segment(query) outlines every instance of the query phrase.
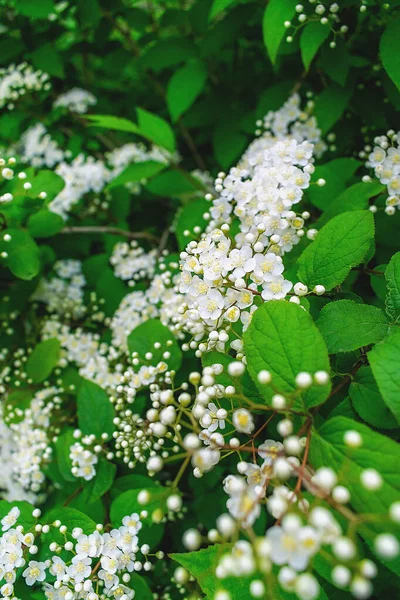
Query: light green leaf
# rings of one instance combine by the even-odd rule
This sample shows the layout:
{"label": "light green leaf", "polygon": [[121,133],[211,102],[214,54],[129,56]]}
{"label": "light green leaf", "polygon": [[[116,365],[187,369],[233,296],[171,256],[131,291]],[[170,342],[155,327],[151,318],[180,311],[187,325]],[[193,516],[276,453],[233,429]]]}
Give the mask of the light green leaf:
{"label": "light green leaf", "polygon": [[383,311],[376,307],[358,303],[351,300],[340,300],[326,305],[322,310],[316,324],[324,338],[327,347],[330,354],[353,351],[361,347],[378,342],[387,334],[389,325]]}
{"label": "light green leaf", "polygon": [[385,71],[400,91],[400,56],[397,50],[400,36],[400,20],[394,20],[390,22],[382,36],[380,42],[380,55]]}
{"label": "light green leaf", "polygon": [[249,586],[253,577],[247,576],[225,578],[222,580],[218,579],[215,574],[216,568],[222,556],[231,550],[232,545],[228,543],[222,544],[216,544],[196,552],[184,553],[176,553],[170,554],[170,557],[184,567],[197,581],[203,592],[210,598],[214,598],[217,591],[224,590],[229,593],[232,600],[238,600],[250,597]]}
{"label": "light green leaf", "polygon": [[[170,369],[178,370],[182,361],[182,353],[176,340],[169,329],[156,319],[150,319],[134,329],[128,336],[128,346],[130,353],[137,352],[140,359],[144,364],[156,366],[161,361],[165,361]],[[150,360],[146,359],[145,354],[151,352],[153,356]],[[154,344],[158,342],[162,345],[159,349],[154,348]],[[165,359],[163,355],[166,352],[170,353],[170,357]]]}
{"label": "light green leaf", "polygon": [[203,89],[207,78],[207,69],[202,61],[196,60],[188,63],[176,71],[169,80],[167,90],[167,104],[171,117],[174,122],[192,105]]}
{"label": "light green leaf", "polygon": [[51,237],[63,229],[65,223],[61,216],[46,209],[43,209],[31,215],[28,220],[27,226],[31,235],[36,238],[42,238]]}
{"label": "light green leaf", "polygon": [[400,360],[400,331],[395,331],[379,344],[378,344],[368,353],[368,357],[372,371],[386,405],[395,416],[400,424],[400,372],[399,368]]}
{"label": "light green leaf", "polygon": [[90,125],[107,129],[114,130],[129,132],[137,134],[140,134],[140,130],[138,126],[133,122],[127,119],[110,115],[85,115],[85,118],[90,121]]}
{"label": "light green leaf", "polygon": [[34,384],[44,381],[51,373],[58,363],[60,356],[60,343],[57,339],[53,338],[41,342],[36,346],[31,354],[30,354],[26,364],[26,372],[28,376]]}
{"label": "light green leaf", "polygon": [[[249,371],[260,392],[269,404],[274,393],[272,387],[258,383],[257,374],[264,369],[271,371],[273,386],[284,394],[294,394],[297,389],[295,379],[298,373],[304,371],[312,374],[319,370],[330,371],[328,353],[323,338],[307,312],[297,305],[282,300],[266,302],[255,311],[249,327],[244,335],[244,345]],[[287,404],[298,410],[306,410],[325,401],[330,391],[330,384],[320,386],[316,384],[296,395],[292,405],[289,400]]]}
{"label": "light green leaf", "polygon": [[393,415],[387,407],[379,391],[370,367],[364,366],[358,370],[353,379],[349,389],[349,393],[353,407],[360,417],[368,424],[374,427],[384,429],[390,429],[397,428],[398,425]]}
{"label": "light green leaf", "polygon": [[387,287],[387,294],[385,299],[386,307],[386,312],[393,321],[397,321],[400,316],[400,252],[393,255],[385,271],[385,276]]}
{"label": "light green leaf", "polygon": [[[39,249],[35,242],[28,232],[21,229],[6,229],[2,231],[2,237],[0,240],[0,251],[7,252],[7,258],[1,260],[5,263],[13,274],[20,279],[29,280],[33,279],[40,271]],[[11,239],[8,243],[3,241],[5,233],[11,235]]]}
{"label": "light green leaf", "polygon": [[[345,417],[334,417],[323,424],[321,428],[313,432],[310,448],[310,463],[314,468],[330,466],[338,476],[340,483],[349,489],[351,496],[350,504],[357,514],[372,514],[380,517],[358,527],[359,534],[370,543],[374,541],[375,534],[388,531],[388,526],[393,532],[394,526],[388,521],[388,513],[390,505],[399,499],[400,483],[400,472],[398,466],[398,444],[387,437],[372,430],[367,426]],[[360,483],[360,477],[362,470],[375,468],[382,476],[383,484],[378,493],[373,493],[363,487]],[[344,443],[344,436],[347,430],[356,430],[361,434],[363,442],[359,448],[351,448]],[[386,562],[388,567],[395,570],[398,565],[398,560]]]}
{"label": "light green leaf", "polygon": [[209,21],[210,21],[237,1],[235,0],[214,0],[209,14]]}
{"label": "light green leaf", "polygon": [[106,392],[99,385],[87,380],[83,380],[78,391],[77,402],[77,414],[79,427],[83,434],[94,434],[99,440],[104,432],[111,436],[114,430],[114,426],[113,422],[114,416],[114,408],[110,401]]}
{"label": "light green leaf", "polygon": [[264,43],[266,47],[268,55],[272,63],[275,64],[279,49],[279,47],[287,31],[284,25],[284,22],[291,19],[295,14],[295,8],[297,4],[297,0],[270,0],[265,10],[262,23]]}
{"label": "light green leaf", "polygon": [[94,478],[84,484],[83,494],[85,501],[89,504],[94,502],[105,494],[109,490],[113,483],[116,472],[116,465],[104,458],[100,457],[100,458],[96,466],[96,474]]}
{"label": "light green leaf", "polygon": [[343,282],[353,267],[361,263],[370,248],[374,234],[374,225],[372,213],[368,211],[354,211],[341,214],[330,220],[319,232],[316,239],[304,250],[298,261],[298,275],[300,280],[311,288],[318,284],[325,286],[328,291]]}
{"label": "light green leaf", "polygon": [[334,83],[332,83],[329,87],[325,88],[323,92],[317,97],[315,104],[315,109],[314,114],[317,120],[318,125],[322,132],[322,134],[326,134],[335,124],[340,118],[347,107],[352,94],[352,88],[344,88]]}
{"label": "light green leaf", "polygon": [[123,185],[127,183],[138,182],[149,179],[161,171],[165,169],[167,165],[165,164],[154,161],[145,161],[128,165],[116,178],[111,181],[107,187],[108,190],[118,186]]}
{"label": "light green leaf", "polygon": [[308,70],[312,62],[320,47],[329,36],[331,32],[329,26],[321,24],[319,21],[312,21],[307,24],[303,30],[300,39],[301,56],[305,69]]}
{"label": "light green leaf", "polygon": [[171,152],[174,152],[176,146],[174,133],[170,125],[163,119],[141,108],[137,108],[138,121],[140,133],[142,135],[155,144],[167,149]]}

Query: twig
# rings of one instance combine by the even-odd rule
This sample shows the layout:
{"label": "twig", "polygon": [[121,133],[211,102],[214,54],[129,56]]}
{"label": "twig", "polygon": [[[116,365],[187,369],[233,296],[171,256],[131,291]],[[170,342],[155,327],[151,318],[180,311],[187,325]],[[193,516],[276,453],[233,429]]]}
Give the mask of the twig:
{"label": "twig", "polygon": [[133,232],[121,229],[116,227],[98,226],[72,226],[70,227],[66,227],[59,233],[64,234],[78,234],[82,233],[105,234],[120,235],[125,237],[130,240],[141,239],[145,239],[154,243],[159,243],[160,241],[157,237],[148,232]]}

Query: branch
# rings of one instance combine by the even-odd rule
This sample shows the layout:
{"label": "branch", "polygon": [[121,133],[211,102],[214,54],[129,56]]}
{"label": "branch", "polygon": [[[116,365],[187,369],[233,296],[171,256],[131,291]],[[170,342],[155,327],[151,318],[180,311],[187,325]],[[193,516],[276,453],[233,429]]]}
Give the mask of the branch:
{"label": "branch", "polygon": [[105,234],[120,235],[125,237],[130,240],[141,239],[145,239],[154,243],[159,243],[159,239],[155,236],[150,233],[144,231],[142,232],[132,232],[115,227],[99,226],[69,226],[71,227],[66,227],[59,233],[64,234],[78,234],[82,233]]}

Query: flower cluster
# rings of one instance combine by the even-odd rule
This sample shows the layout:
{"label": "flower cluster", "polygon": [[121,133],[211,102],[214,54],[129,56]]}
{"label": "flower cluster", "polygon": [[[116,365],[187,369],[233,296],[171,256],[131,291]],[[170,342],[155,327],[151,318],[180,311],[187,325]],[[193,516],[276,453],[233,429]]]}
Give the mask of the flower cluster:
{"label": "flower cluster", "polygon": [[395,214],[396,208],[400,211],[400,133],[393,130],[389,130],[386,135],[379,136],[374,139],[374,147],[367,146],[361,156],[367,155],[368,159],[366,163],[366,167],[374,169],[374,174],[382,184],[386,186],[388,195],[386,199],[386,206],[385,210],[386,214],[391,215]]}
{"label": "flower cluster", "polygon": [[87,112],[88,108],[96,105],[97,101],[96,97],[92,93],[80,88],[73,88],[57,97],[54,103],[54,108],[62,107],[67,109],[72,112],[75,112],[79,114],[83,114]]}
{"label": "flower cluster", "polygon": [[[203,337],[205,328],[214,332],[223,322],[234,323],[240,320],[245,327],[249,324],[252,312],[256,309],[255,298],[260,297],[264,300],[283,299],[292,287],[291,282],[284,279],[282,255],[290,251],[304,233],[304,216],[297,215],[291,208],[302,199],[303,191],[310,185],[310,174],[315,169],[311,163],[313,145],[307,142],[298,143],[294,140],[277,141],[259,156],[252,172],[234,167],[226,177],[217,179],[216,189],[221,195],[213,200],[210,212],[212,217],[206,233],[199,242],[191,241],[181,256],[181,274],[180,292],[185,295],[187,305],[188,329],[199,339]],[[229,237],[230,225],[235,218],[240,223],[240,232],[233,238]]]}
{"label": "flower cluster", "polygon": [[[23,568],[22,576],[27,586],[36,588],[38,583],[47,599],[64,600],[99,600],[105,598],[114,598],[120,600],[131,600],[135,595],[135,591],[129,585],[132,572],[143,569],[148,571],[153,567],[147,558],[149,546],[145,544],[139,547],[138,534],[142,526],[139,514],[135,513],[122,518],[122,526],[103,533],[103,526],[99,524],[93,532],[86,535],[80,527],[74,527],[71,531],[59,521],[49,524],[37,524],[32,531],[25,532],[23,525],[17,525],[21,513],[18,507],[13,507],[1,521],[3,534],[0,538],[0,580],[4,582],[0,590],[4,598],[14,597],[14,586],[18,570]],[[52,555],[46,560],[29,560],[29,556],[38,553],[38,543],[43,535],[43,541],[49,537],[49,533],[53,532],[61,542],[50,542],[49,549]],[[40,516],[40,511],[36,508],[32,513],[35,520]],[[144,562],[138,559],[139,553],[145,557]]]}
{"label": "flower cluster", "polygon": [[35,71],[31,66],[26,63],[22,63],[17,66],[13,64],[6,68],[0,69],[0,108],[7,106],[8,110],[12,110],[16,101],[28,92],[44,90],[50,90],[49,76],[41,71],[37,70]]}
{"label": "flower cluster", "polygon": [[82,271],[81,261],[68,259],[59,261],[53,266],[56,276],[50,279],[42,278],[31,299],[45,304],[48,312],[65,316],[67,318],[69,314],[73,319],[78,319],[86,313],[87,309],[84,303],[84,289],[86,281]]}

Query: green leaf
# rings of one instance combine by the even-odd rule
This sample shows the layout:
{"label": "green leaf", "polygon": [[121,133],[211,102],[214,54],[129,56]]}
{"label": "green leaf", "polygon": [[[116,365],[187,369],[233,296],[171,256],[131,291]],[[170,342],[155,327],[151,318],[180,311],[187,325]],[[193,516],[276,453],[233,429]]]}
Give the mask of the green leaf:
{"label": "green leaf", "polygon": [[318,221],[318,225],[323,225],[332,218],[337,215],[347,211],[368,209],[369,199],[379,194],[384,190],[384,186],[377,181],[371,181],[369,182],[360,182],[353,185],[345,190],[335,199],[330,203]]}
{"label": "green leaf", "polygon": [[138,182],[149,179],[161,171],[165,169],[167,165],[165,164],[154,161],[145,161],[128,165],[119,175],[108,184],[107,189],[111,189],[115,187],[123,185],[127,183]]}
{"label": "green leaf", "polygon": [[[6,229],[2,231],[2,238],[0,241],[0,250],[7,253],[7,258],[2,259],[14,275],[20,279],[29,280],[33,279],[39,272],[40,268],[39,249],[35,242],[28,232],[21,229]],[[5,233],[11,235],[11,239],[8,243],[3,241]]]}
{"label": "green leaf", "polygon": [[169,38],[159,40],[144,49],[143,54],[140,59],[142,65],[146,68],[150,68],[154,71],[159,72],[166,68],[173,66],[186,61],[196,55],[196,48],[191,40],[185,37],[173,38]]}
{"label": "green leaf", "polygon": [[383,311],[377,307],[364,304],[357,303],[351,300],[340,300],[326,305],[322,310],[316,324],[323,336],[330,354],[353,351],[361,347],[378,342],[387,334],[389,325]]}
{"label": "green leaf", "polygon": [[[295,379],[298,373],[304,371],[312,374],[319,370],[330,371],[328,353],[323,338],[308,313],[299,306],[285,301],[271,301],[263,304],[255,312],[249,327],[244,335],[244,345],[249,371],[260,392],[266,399],[269,404],[276,388],[284,394],[293,394],[297,389]],[[296,394],[292,405],[294,409],[304,410],[320,404],[326,400],[330,391],[330,383],[322,386],[314,385],[306,390]],[[257,376],[260,371],[265,369],[271,372],[274,390],[270,387],[259,383]]]}
{"label": "green leaf", "polygon": [[320,47],[329,36],[331,32],[329,26],[324,25],[317,21],[312,21],[307,24],[303,30],[300,39],[301,56],[305,69],[308,70],[312,62]]}
{"label": "green leaf", "polygon": [[[376,534],[388,530],[388,513],[390,505],[399,499],[400,479],[400,472],[398,468],[398,446],[396,442],[372,430],[365,425],[344,417],[334,417],[323,424],[321,428],[313,432],[310,447],[310,464],[315,468],[329,465],[338,476],[340,483],[349,489],[351,496],[350,504],[357,514],[366,514],[379,515],[379,517],[365,524],[361,524],[358,528],[359,533],[369,542],[373,541]],[[382,475],[383,484],[378,493],[373,493],[363,487],[360,483],[360,476],[362,471],[373,467]],[[347,430],[356,430],[361,434],[363,442],[359,448],[351,448],[344,443],[344,436]],[[396,561],[387,561],[387,567],[392,568]]]}
{"label": "green leaf", "polygon": [[147,189],[154,194],[162,196],[173,197],[180,197],[188,194],[192,195],[199,190],[199,185],[195,178],[178,170],[168,170],[155,176],[146,186]]}
{"label": "green leaf", "polygon": [[217,124],[217,125],[213,133],[213,145],[215,158],[220,166],[225,170],[227,170],[238,160],[248,144],[248,139],[246,135],[239,131],[237,129],[238,124],[227,124],[222,121]]}
{"label": "green leaf", "polygon": [[393,321],[397,321],[400,316],[400,252],[393,255],[385,271],[385,276],[387,287],[387,294],[385,299],[386,307],[386,312]]}
{"label": "green leaf", "polygon": [[77,402],[77,414],[79,427],[83,434],[94,434],[99,440],[104,432],[111,436],[114,430],[114,426],[113,422],[114,416],[114,408],[110,401],[106,392],[99,385],[87,380],[83,380],[78,391]]}
{"label": "green leaf", "polygon": [[70,448],[76,441],[73,434],[74,432],[73,428],[68,428],[58,436],[55,444],[56,450],[57,464],[62,477],[67,481],[76,483],[77,481],[76,477],[72,473],[72,461],[69,455],[70,453]]}
{"label": "green leaf", "polygon": [[318,66],[334,81],[340,85],[345,86],[350,68],[352,64],[351,60],[355,58],[349,54],[345,41],[340,39],[336,38],[336,47],[333,49],[327,45],[322,48],[318,62]]}
{"label": "green leaf", "polygon": [[231,6],[237,0],[214,0],[209,14],[209,18],[210,22],[213,19],[222,12]]}
{"label": "green leaf", "polygon": [[83,27],[87,26],[96,27],[101,19],[100,8],[98,0],[78,0],[77,5],[77,12],[78,18]]}
{"label": "green leaf", "polygon": [[[67,527],[67,534],[68,538],[72,539],[71,533],[74,528],[81,528],[85,535],[89,535],[96,530],[96,523],[88,516],[82,512],[74,508],[66,507],[62,507],[62,524]],[[60,519],[60,506],[51,510],[44,517],[46,523],[51,523]],[[52,528],[51,531],[56,541],[64,546],[65,542],[64,536],[57,531],[57,529]]]}
{"label": "green leaf", "polygon": [[368,357],[372,371],[386,405],[395,416],[400,424],[400,374],[399,370],[400,358],[400,331],[395,331],[379,344],[378,344],[368,353]]}
{"label": "green leaf", "polygon": [[335,124],[340,118],[347,107],[352,94],[352,88],[344,88],[332,82],[317,98],[315,104],[315,109],[314,114],[317,120],[318,125],[321,130],[322,134],[326,134]]}
{"label": "green leaf", "polygon": [[65,222],[59,215],[46,209],[43,209],[31,215],[28,220],[27,225],[29,231],[32,236],[36,238],[42,238],[51,237],[63,229]]}
{"label": "green leaf", "polygon": [[96,474],[94,478],[84,484],[83,496],[88,504],[91,504],[101,497],[109,490],[113,483],[116,472],[116,465],[101,457],[96,466]]}
{"label": "green leaf", "polygon": [[85,115],[85,118],[90,121],[90,125],[97,127],[106,128],[106,129],[122,131],[138,134],[140,133],[139,127],[133,122],[127,119],[110,115],[99,115]]}
{"label": "green leaf", "polygon": [[397,50],[400,36],[400,20],[394,20],[390,22],[382,36],[380,42],[380,55],[385,71],[400,91],[400,56]]}
{"label": "green leaf", "polygon": [[295,14],[296,0],[270,0],[265,10],[262,23],[264,43],[266,47],[268,55],[272,63],[275,64],[279,49],[279,47],[287,31],[284,25],[284,22],[291,19]]}
{"label": "green leaf", "polygon": [[15,5],[16,11],[21,14],[32,19],[47,19],[49,14],[54,13],[54,4],[53,0],[40,0],[40,2],[33,2],[30,0],[16,0]]}
{"label": "green leaf", "polygon": [[319,232],[316,239],[304,250],[298,261],[298,275],[300,280],[311,288],[318,284],[325,286],[328,291],[343,282],[353,267],[361,263],[370,248],[374,233],[374,225],[372,213],[368,211],[354,211],[341,214],[330,220]]}
{"label": "green leaf", "polygon": [[135,591],[135,597],[139,600],[153,600],[154,598],[153,594],[144,577],[141,576],[136,573],[131,573],[130,576],[129,587]]}
{"label": "green leaf", "polygon": [[174,153],[176,145],[174,132],[167,121],[141,108],[137,108],[137,112],[140,134],[142,135],[154,143]]}
{"label": "green leaf", "polygon": [[25,501],[15,501],[9,502],[4,500],[0,500],[0,521],[8,514],[13,507],[17,507],[20,511],[20,515],[16,525],[22,525],[27,532],[33,527],[37,520],[32,516],[32,512],[35,508],[31,504]]}
{"label": "green leaf", "polygon": [[31,54],[31,61],[35,67],[52,76],[60,78],[64,78],[64,65],[60,55],[56,50],[54,44],[48,43],[39,45],[37,49]]}
{"label": "green leaf", "polygon": [[313,205],[323,211],[327,210],[335,200],[345,189],[345,184],[357,170],[361,163],[353,158],[339,158],[328,162],[320,166],[317,166],[311,180],[314,183],[321,178],[326,180],[326,184],[322,187],[315,185],[310,186],[306,191],[307,196]]}
{"label": "green leaf", "polygon": [[353,379],[349,389],[349,393],[353,407],[360,417],[368,424],[376,428],[389,429],[397,428],[398,425],[393,415],[387,407],[379,391],[370,367],[364,366],[358,370]]}
{"label": "green leaf", "polygon": [[168,82],[167,93],[167,103],[170,114],[173,121],[177,121],[182,114],[192,105],[203,89],[207,78],[207,69],[202,61],[196,60],[188,63],[175,72]]}
{"label": "green leaf", "polygon": [[[199,198],[185,205],[179,212],[175,227],[175,234],[178,240],[179,249],[184,250],[189,242],[197,236],[193,232],[194,227],[200,226],[203,230],[208,222],[202,217],[210,208],[210,203],[203,198]],[[188,230],[193,234],[187,238],[183,233]]]}
{"label": "green leaf", "polygon": [[[110,513],[111,522],[114,527],[120,527],[125,516],[135,513],[139,514],[145,508],[148,513],[148,517],[141,517],[140,519],[143,525],[141,530],[142,539],[146,539],[146,543],[152,548],[158,545],[163,535],[164,527],[163,523],[153,523],[152,517],[155,512],[159,512],[166,513],[166,500],[169,495],[168,490],[160,486],[156,487],[149,485],[124,492],[116,497],[111,504]],[[138,500],[139,493],[144,490],[147,490],[151,497],[144,507]]]}
{"label": "green leaf", "polygon": [[[182,353],[176,340],[169,329],[156,319],[150,319],[134,329],[128,336],[128,347],[130,353],[137,352],[140,359],[144,364],[156,366],[161,361],[167,362],[169,369],[179,370],[182,360]],[[153,356],[150,360],[145,358],[146,353],[150,351]],[[154,344],[160,342],[162,346],[158,349],[154,348]],[[164,358],[163,355],[166,351],[170,353],[170,358]]]}
{"label": "green leaf", "polygon": [[53,338],[40,342],[29,356],[26,365],[26,372],[28,376],[34,384],[44,381],[51,373],[58,363],[60,356],[60,343],[57,339]]}
{"label": "green leaf", "polygon": [[52,200],[63,190],[65,183],[61,176],[52,171],[44,169],[39,171],[34,178],[30,181],[32,186],[27,193],[28,197],[35,198],[42,192],[46,192],[47,197],[46,201],[49,202]]}

